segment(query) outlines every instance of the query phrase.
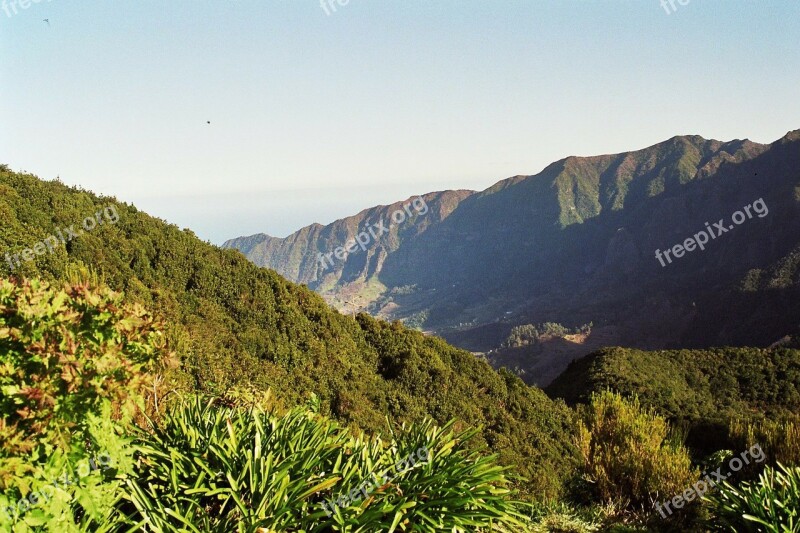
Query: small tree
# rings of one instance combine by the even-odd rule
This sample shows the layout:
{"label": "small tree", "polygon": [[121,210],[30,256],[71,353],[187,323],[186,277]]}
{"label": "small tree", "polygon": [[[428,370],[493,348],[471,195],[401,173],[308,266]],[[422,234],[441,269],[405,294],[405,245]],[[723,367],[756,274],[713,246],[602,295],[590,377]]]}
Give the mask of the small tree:
{"label": "small tree", "polygon": [[637,397],[630,401],[613,392],[607,391],[592,395],[590,404],[584,411],[583,421],[579,425],[578,445],[584,460],[585,475],[599,498],[605,502],[612,502],[623,505],[646,505],[656,500],[670,498],[681,493],[697,479],[697,472],[692,468],[689,454],[684,447],[670,439],[670,428],[663,418],[642,408]]}

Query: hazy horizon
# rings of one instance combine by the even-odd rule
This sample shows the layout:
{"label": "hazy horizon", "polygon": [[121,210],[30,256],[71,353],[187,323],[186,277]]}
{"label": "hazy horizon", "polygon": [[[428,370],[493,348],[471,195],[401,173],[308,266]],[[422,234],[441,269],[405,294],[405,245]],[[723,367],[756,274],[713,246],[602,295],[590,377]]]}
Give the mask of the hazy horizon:
{"label": "hazy horizon", "polygon": [[508,2],[502,9],[478,2],[411,2],[379,4],[354,0],[327,12],[318,2],[197,2],[190,7],[149,2],[113,6],[96,1],[51,0],[0,13],[0,71],[4,75],[0,163],[116,197],[215,242],[260,232],[282,237],[314,222],[327,223],[370,207],[441,189],[484,189],[509,176],[537,173],[550,162],[572,155],[595,155],[640,149],[678,135],[698,135],[723,141],[745,138],[768,144],[800,126],[800,104],[795,95],[800,77],[800,4],[786,0],[757,4],[739,1],[724,6],[693,0],[668,15],[658,2]]}

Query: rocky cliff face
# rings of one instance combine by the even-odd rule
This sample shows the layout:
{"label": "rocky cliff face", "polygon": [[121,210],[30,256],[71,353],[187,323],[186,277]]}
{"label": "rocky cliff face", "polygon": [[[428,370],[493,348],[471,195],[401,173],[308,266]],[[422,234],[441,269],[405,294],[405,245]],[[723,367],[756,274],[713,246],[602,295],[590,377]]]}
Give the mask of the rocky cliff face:
{"label": "rocky cliff face", "polygon": [[[239,249],[252,261],[259,265],[274,269],[292,281],[305,284],[316,290],[334,290],[358,281],[369,282],[380,274],[387,257],[398,250],[404,242],[417,237],[449,216],[464,199],[472,195],[474,191],[459,190],[426,194],[389,205],[367,209],[356,215],[336,221],[326,226],[315,224],[304,228],[285,238],[276,238],[261,234],[229,240],[222,247]],[[337,256],[336,249],[347,248],[349,243],[351,252],[344,251]]]}

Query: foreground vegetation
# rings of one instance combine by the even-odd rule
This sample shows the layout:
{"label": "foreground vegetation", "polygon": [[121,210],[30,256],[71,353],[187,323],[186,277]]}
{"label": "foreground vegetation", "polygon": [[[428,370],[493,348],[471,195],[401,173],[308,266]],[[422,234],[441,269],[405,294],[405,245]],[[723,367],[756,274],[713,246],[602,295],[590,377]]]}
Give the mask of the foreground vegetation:
{"label": "foreground vegetation", "polygon": [[597,531],[639,524],[652,530],[698,527],[710,516],[709,526],[781,527],[796,520],[798,469],[766,470],[758,480],[724,485],[719,494],[688,507],[665,521],[653,513],[652,502],[680,493],[698,479],[698,471],[666,420],[639,402],[609,391],[594,394],[576,414],[575,443],[581,455],[560,503],[543,497],[532,507],[516,500],[513,486],[527,483],[496,463],[497,455],[473,446],[478,429],[459,429],[454,421],[438,427],[432,420],[395,428],[382,436],[362,434],[320,414],[320,401],[312,395],[304,406],[286,409],[267,392],[235,389],[218,398],[192,393],[158,399],[158,377],[176,361],[160,333],[161,324],[137,304],[128,304],[120,294],[83,283],[56,290],[37,280],[18,283],[0,282],[0,386],[4,392],[0,461],[0,526],[9,531],[226,531]]}
{"label": "foreground vegetation", "polygon": [[277,531],[393,531],[397,530],[458,531],[517,531],[524,528],[520,505],[511,499],[504,469],[494,464],[494,458],[469,451],[466,446],[476,431],[455,433],[449,425],[439,429],[429,422],[414,426],[386,441],[376,438],[356,438],[333,422],[301,407],[279,416],[254,407],[248,409],[216,405],[195,400],[176,407],[152,433],[143,433],[138,449],[142,455],[141,468],[125,489],[124,522],[156,531],[171,531],[177,524],[189,531],[252,531],[259,527]]}
{"label": "foreground vegetation", "polygon": [[[393,432],[387,441],[377,437],[358,436],[318,413],[319,403],[282,412],[265,394],[253,393],[206,401],[195,395],[175,397],[165,414],[157,409],[153,395],[145,402],[158,370],[171,360],[155,321],[137,305],[129,305],[108,289],[92,290],[85,284],[54,290],[40,282],[0,283],[0,383],[3,391],[0,466],[0,526],[10,531],[221,531],[370,531],[379,530],[516,531],[523,527],[522,504],[514,502],[506,469],[495,465],[496,457],[470,448],[477,430],[456,430],[453,423],[438,428],[431,420]],[[370,478],[378,481],[362,499],[356,496]]]}
{"label": "foreground vegetation", "polygon": [[[97,281],[125,295],[128,302],[140,304],[164,321],[163,336],[178,360],[159,374],[158,395],[200,393],[218,396],[237,386],[263,391],[271,388],[278,402],[286,406],[300,405],[313,393],[320,399],[321,412],[360,432],[389,432],[393,423],[419,423],[429,418],[442,425],[453,419],[482,431],[472,440],[475,447],[490,446],[501,462],[532,481],[518,488],[529,498],[538,495],[557,498],[579,458],[573,442],[573,413],[561,402],[554,402],[539,390],[528,387],[512,374],[495,372],[488,364],[442,341],[394,324],[377,321],[362,313],[354,320],[330,308],[320,296],[305,287],[291,284],[274,272],[254,266],[237,251],[219,249],[178,228],[118,202],[27,175],[0,170],[0,277],[38,278],[57,285],[86,279],[75,271],[91,267]],[[55,229],[74,225],[109,205],[115,206],[119,221],[98,227],[12,271],[2,255],[15,254],[54,233]]]}
{"label": "foreground vegetation", "polygon": [[778,533],[791,532],[800,530],[800,468],[779,466],[776,468],[767,467],[755,482],[744,482],[738,487],[726,482],[718,494],[712,495],[709,499],[717,513],[715,523],[717,529],[738,532],[759,532]]}
{"label": "foreground vegetation", "polygon": [[[798,359],[797,350],[714,350],[648,353],[622,349],[606,351],[574,365],[550,393],[566,398],[573,408],[437,339],[361,315],[353,319],[329,309],[317,295],[247,263],[238,253],[215,248],[124,205],[116,204],[120,222],[100,227],[0,278],[0,530],[7,531],[499,531],[704,530],[721,527],[776,531],[795,523],[798,457]],[[113,201],[0,169],[0,211],[8,222],[0,228],[0,243],[11,251],[47,237],[48,228],[68,226]],[[718,467],[725,458],[755,444],[763,446],[769,464],[786,463],[785,471],[753,465],[730,478],[720,490],[663,518],[653,505],[681,494],[705,472]],[[683,438],[705,424],[724,429],[700,444]]]}

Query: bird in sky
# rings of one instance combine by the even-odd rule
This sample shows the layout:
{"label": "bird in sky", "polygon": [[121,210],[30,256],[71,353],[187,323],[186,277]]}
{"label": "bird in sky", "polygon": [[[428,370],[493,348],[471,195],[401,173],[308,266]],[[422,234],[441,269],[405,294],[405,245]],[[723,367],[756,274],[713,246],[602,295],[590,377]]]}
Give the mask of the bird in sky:
{"label": "bird in sky", "polygon": [[49,19],[44,19],[42,20],[48,24],[48,26],[50,26],[50,22]]}
{"label": "bird in sky", "polygon": [[207,125],[208,123],[210,126],[211,122],[212,121],[207,121]]}

